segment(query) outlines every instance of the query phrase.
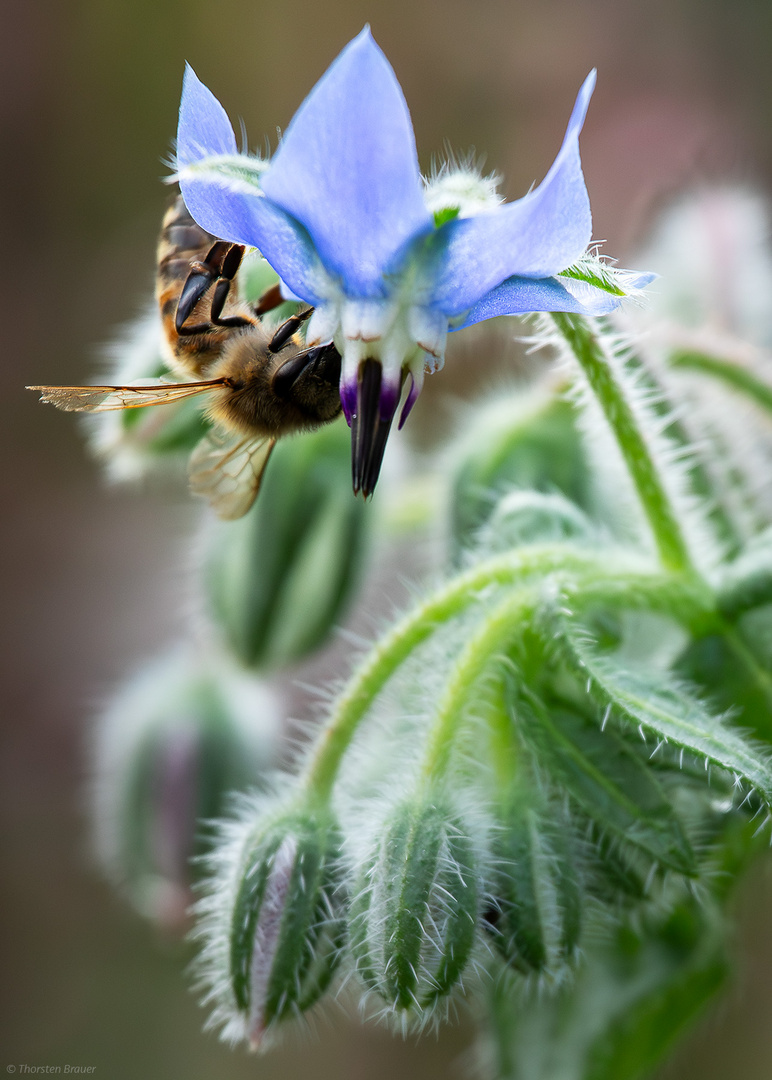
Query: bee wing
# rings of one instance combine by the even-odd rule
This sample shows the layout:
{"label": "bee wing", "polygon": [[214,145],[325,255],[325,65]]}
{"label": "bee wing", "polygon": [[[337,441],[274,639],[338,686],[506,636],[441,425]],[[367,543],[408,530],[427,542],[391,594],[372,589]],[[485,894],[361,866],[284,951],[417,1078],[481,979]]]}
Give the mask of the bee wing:
{"label": "bee wing", "polygon": [[276,438],[245,436],[239,432],[227,432],[220,428],[214,428],[195,446],[189,462],[189,479],[192,492],[206,498],[219,517],[226,520],[234,520],[246,514],[257,496],[267,462],[276,443]]}
{"label": "bee wing", "polygon": [[153,384],[130,386],[30,386],[26,389],[41,391],[41,401],[52,404],[65,411],[103,412],[167,404],[223,386],[223,378],[189,383],[158,382]]}

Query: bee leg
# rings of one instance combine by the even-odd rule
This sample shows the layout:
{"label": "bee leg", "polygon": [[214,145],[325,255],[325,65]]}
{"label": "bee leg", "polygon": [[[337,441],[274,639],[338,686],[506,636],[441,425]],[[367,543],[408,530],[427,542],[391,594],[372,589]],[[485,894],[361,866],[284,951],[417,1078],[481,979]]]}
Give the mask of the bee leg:
{"label": "bee leg", "polygon": [[341,366],[341,357],[334,345],[329,344],[312,348],[300,353],[283,364],[274,375],[272,385],[276,395],[289,400],[296,383],[305,375],[312,375],[337,391],[340,382]]}
{"label": "bee leg", "polygon": [[178,333],[184,335],[202,331],[202,327],[185,327],[184,324],[191,315],[197,304],[220,274],[222,263],[231,246],[225,242],[219,240],[210,249],[205,260],[193,262],[179,298],[175,319],[175,327]]}
{"label": "bee leg", "polygon": [[253,306],[253,310],[256,316],[260,317],[268,312],[273,310],[285,301],[282,295],[280,285],[278,282],[267,289]]}
{"label": "bee leg", "polygon": [[303,322],[307,320],[313,312],[314,308],[308,308],[303,312],[292,316],[279,326],[272,338],[268,346],[270,352],[275,353],[279,352],[299,329]]}
{"label": "bee leg", "polygon": [[[175,326],[178,334],[184,336],[211,332],[214,326],[237,326],[250,325],[249,320],[238,317],[223,319],[221,315],[233,280],[239,268],[244,252],[244,246],[218,241],[213,244],[204,260],[193,262],[180,297],[175,318]],[[198,303],[215,281],[216,285],[211,304],[209,322],[188,326],[184,325]]]}

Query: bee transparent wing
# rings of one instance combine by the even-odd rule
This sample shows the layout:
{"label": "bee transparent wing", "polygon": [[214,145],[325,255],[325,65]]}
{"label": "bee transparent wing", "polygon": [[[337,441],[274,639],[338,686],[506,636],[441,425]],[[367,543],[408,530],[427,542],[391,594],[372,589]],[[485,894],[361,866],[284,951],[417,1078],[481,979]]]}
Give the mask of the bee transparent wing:
{"label": "bee transparent wing", "polygon": [[144,385],[124,386],[30,386],[26,389],[41,391],[41,401],[50,403],[65,411],[101,412],[168,404],[215,389],[223,385],[223,378],[189,383],[160,382]]}
{"label": "bee transparent wing", "polygon": [[206,498],[219,517],[226,520],[234,520],[246,514],[257,496],[267,462],[276,443],[276,438],[245,436],[239,432],[228,432],[214,427],[195,447],[189,462],[189,478],[191,491]]}

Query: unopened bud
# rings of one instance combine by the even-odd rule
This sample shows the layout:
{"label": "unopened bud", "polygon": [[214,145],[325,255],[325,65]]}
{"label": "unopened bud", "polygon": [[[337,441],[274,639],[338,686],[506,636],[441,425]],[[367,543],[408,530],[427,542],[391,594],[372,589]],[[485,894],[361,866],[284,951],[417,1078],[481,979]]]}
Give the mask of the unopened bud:
{"label": "unopened bud", "polygon": [[357,968],[364,981],[398,1012],[422,1019],[459,983],[474,946],[477,926],[479,895],[474,844],[462,821],[445,806],[442,800],[419,799],[405,801],[394,810],[361,869],[359,887],[352,906],[351,933]]}
{"label": "unopened bud", "polygon": [[462,552],[474,545],[479,529],[488,519],[502,494],[515,488],[547,492],[559,491],[579,506],[587,506],[589,479],[586,457],[571,406],[545,387],[530,392],[502,393],[494,401],[482,404],[472,413],[468,427],[457,448],[451,488],[450,522],[453,559],[457,562]]}
{"label": "unopened bud", "polygon": [[492,869],[489,887],[493,903],[486,914],[486,922],[497,950],[509,965],[524,972],[556,971],[573,960],[581,925],[581,892],[568,823],[553,807],[541,807],[538,793],[516,790],[497,810],[497,823],[491,834]]}
{"label": "unopened bud", "polygon": [[179,649],[146,666],[122,687],[98,720],[94,749],[93,821],[98,855],[113,880],[139,910],[170,930],[184,926],[197,864],[196,860],[208,847],[206,823],[223,814],[230,793],[256,785],[274,757],[280,718],[279,702],[262,682],[216,665],[189,650]]}
{"label": "unopened bud", "polygon": [[236,657],[246,666],[257,668],[275,667],[300,658],[323,643],[340,616],[358,570],[363,539],[365,504],[350,497],[350,439],[347,427],[341,423],[280,442],[272,456],[257,502],[245,517],[235,522],[212,522],[205,559],[205,585],[208,610]]}
{"label": "unopened bud", "polygon": [[200,907],[204,916],[200,936],[206,941],[202,957],[202,981],[212,988],[206,999],[217,1003],[212,1022],[224,1025],[224,1037],[246,1039],[256,1050],[280,1022],[310,1008],[328,988],[340,958],[344,935],[340,878],[340,832],[328,811],[301,808],[277,811],[253,806],[244,820],[226,828],[232,835],[212,859],[218,870],[208,884],[209,894]]}

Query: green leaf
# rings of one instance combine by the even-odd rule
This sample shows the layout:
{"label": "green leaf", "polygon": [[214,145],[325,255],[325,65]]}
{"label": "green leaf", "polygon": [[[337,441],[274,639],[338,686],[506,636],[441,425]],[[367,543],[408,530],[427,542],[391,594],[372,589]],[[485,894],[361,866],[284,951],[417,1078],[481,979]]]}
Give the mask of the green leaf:
{"label": "green leaf", "polygon": [[[622,947],[615,975],[619,985],[619,997],[626,1007],[596,1040],[589,1053],[584,1080],[637,1080],[646,1076],[664,1057],[671,1046],[725,984],[729,971],[720,934],[705,924],[695,905],[684,905],[673,913],[661,928],[647,940],[639,941],[628,934],[633,951],[626,964]],[[608,974],[613,972],[614,959],[610,954],[607,961]],[[704,934],[705,944],[699,941]]]}
{"label": "green leaf", "polygon": [[772,770],[767,752],[756,746],[719,716],[715,715],[689,691],[662,672],[633,671],[612,654],[600,654],[589,639],[568,624],[567,620],[560,620],[559,643],[563,658],[578,679],[586,682],[590,693],[601,707],[611,708],[614,719],[654,736],[657,740],[696,755],[708,764],[718,765],[757,790],[767,804],[772,806]]}
{"label": "green leaf", "polygon": [[459,215],[460,209],[458,206],[450,206],[434,212],[434,223],[436,228],[440,228],[444,224],[449,221],[456,219]]}
{"label": "green leaf", "polygon": [[559,276],[584,282],[613,295],[622,297],[626,295],[625,290],[620,287],[615,280],[613,269],[594,259],[580,262],[560,272]]}
{"label": "green leaf", "polygon": [[498,1080],[643,1080],[663,1059],[675,1041],[725,985],[728,974],[721,923],[714,910],[704,910],[695,900],[687,900],[659,922],[648,920],[640,937],[624,925],[608,941],[591,946],[575,981],[554,995],[529,996],[510,979],[496,981],[491,992],[490,1025]]}
{"label": "green leaf", "polygon": [[620,835],[627,842],[645,851],[656,860],[686,875],[695,875],[696,869],[693,853],[670,803],[652,772],[618,735],[610,730],[602,732],[595,723],[564,708],[547,706],[529,694],[525,700],[522,695],[516,706],[516,723],[533,749],[540,768],[581,807],[583,811],[603,828]]}
{"label": "green leaf", "polygon": [[[678,659],[677,670],[679,674],[700,687],[720,708],[733,711],[741,724],[757,738],[772,743],[772,671],[757,654],[758,644],[772,624],[772,607],[764,612],[766,626],[759,626],[761,612],[749,612],[737,628],[728,627],[725,633],[708,635],[691,642]],[[752,629],[756,635],[748,634]]]}

